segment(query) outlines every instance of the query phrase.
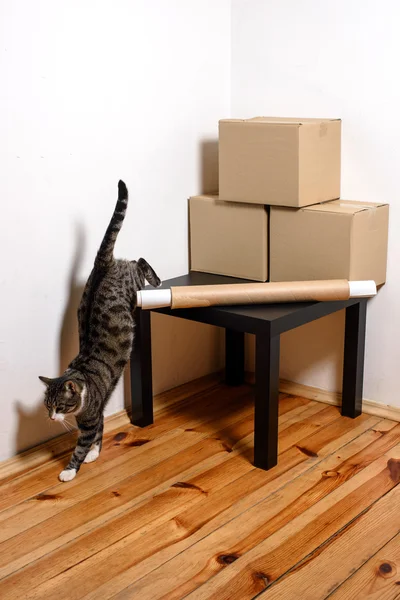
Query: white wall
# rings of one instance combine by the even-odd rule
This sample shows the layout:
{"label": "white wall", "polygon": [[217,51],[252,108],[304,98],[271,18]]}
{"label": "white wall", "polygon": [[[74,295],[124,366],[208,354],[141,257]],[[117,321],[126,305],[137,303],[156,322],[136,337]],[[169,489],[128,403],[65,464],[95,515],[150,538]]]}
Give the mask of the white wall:
{"label": "white wall", "polygon": [[[0,282],[1,302],[0,325],[0,460],[59,432],[54,424],[47,423],[42,405],[42,388],[37,375],[56,376],[76,351],[76,305],[115,204],[117,179],[124,178],[130,190],[130,208],[115,250],[118,256],[133,258],[144,255],[164,280],[187,271],[187,196],[215,187],[216,177],[214,162],[218,118],[229,113],[230,95],[230,0],[68,0],[0,0],[0,188],[1,208],[0,231]],[[198,325],[166,324],[160,316],[154,354],[155,392],[219,367],[218,332]],[[123,408],[122,384],[115,393],[107,413]],[[201,329],[200,339],[193,332],[193,326]]]}
{"label": "white wall", "polygon": [[[399,340],[400,320],[399,302],[400,286],[398,263],[400,256],[400,179],[398,175],[400,163],[400,83],[399,72],[400,38],[398,29],[400,6],[396,0],[337,0],[330,2],[315,0],[232,0],[232,117],[245,117],[259,115],[341,117],[343,121],[342,156],[342,198],[391,203],[387,284],[369,305],[368,317],[364,397],[400,408],[397,374],[400,362]],[[306,384],[334,391],[340,390],[343,334],[343,315],[339,314],[282,336],[282,377]],[[254,364],[250,353],[249,366]]]}

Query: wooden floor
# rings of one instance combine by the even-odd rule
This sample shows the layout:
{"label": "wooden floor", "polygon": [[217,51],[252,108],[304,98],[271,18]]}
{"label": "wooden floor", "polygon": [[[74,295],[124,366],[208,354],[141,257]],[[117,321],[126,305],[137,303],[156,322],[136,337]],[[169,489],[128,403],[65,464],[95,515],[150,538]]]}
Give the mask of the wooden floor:
{"label": "wooden floor", "polygon": [[73,443],[71,435],[0,466],[0,599],[129,600],[181,599],[245,600],[257,597],[266,600],[369,599],[386,600],[400,597],[400,463],[400,424],[364,414],[355,420],[341,417],[338,408],[292,396],[282,395],[280,405],[279,465],[268,472],[253,468],[252,387],[228,388],[209,377],[158,397],[155,425],[142,430],[130,425],[125,416],[109,422],[102,454],[97,462],[83,466],[75,481],[60,484],[56,477],[66,461]]}

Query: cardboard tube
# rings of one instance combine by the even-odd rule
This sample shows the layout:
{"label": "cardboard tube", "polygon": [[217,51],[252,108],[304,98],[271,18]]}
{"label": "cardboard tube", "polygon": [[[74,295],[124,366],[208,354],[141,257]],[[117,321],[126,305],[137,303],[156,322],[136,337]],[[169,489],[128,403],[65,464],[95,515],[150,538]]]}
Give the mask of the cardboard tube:
{"label": "cardboard tube", "polygon": [[137,291],[137,306],[138,306],[146,310],[157,308],[166,307],[170,307],[172,302],[171,289],[156,289],[152,290],[150,289],[148,290],[141,290]]}
{"label": "cardboard tube", "polygon": [[327,301],[345,300],[355,297],[369,297],[377,294],[375,281],[326,280],[328,281],[321,281],[283,282],[231,284],[172,287],[170,290],[144,290],[137,292],[137,305],[145,309],[168,307],[174,309],[212,306],[217,305],[241,305],[294,302]]}
{"label": "cardboard tube", "polygon": [[195,307],[203,307],[217,305],[255,304],[272,303],[347,300],[350,296],[350,288],[347,280],[329,280],[327,281],[281,282],[247,284],[231,284],[196,286],[178,287],[171,287],[172,301],[172,309]]}
{"label": "cardboard tube", "polygon": [[368,297],[376,295],[377,291],[375,282],[370,280],[364,281],[349,281],[350,291],[350,298],[361,297]]}

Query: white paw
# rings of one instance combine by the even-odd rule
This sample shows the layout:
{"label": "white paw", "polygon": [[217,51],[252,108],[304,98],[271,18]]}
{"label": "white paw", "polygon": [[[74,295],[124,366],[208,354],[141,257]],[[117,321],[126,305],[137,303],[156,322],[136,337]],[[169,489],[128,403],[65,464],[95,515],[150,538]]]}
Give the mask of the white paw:
{"label": "white paw", "polygon": [[75,478],[77,472],[76,469],[64,469],[59,475],[59,477],[60,481],[65,482],[70,481]]}
{"label": "white paw", "polygon": [[85,459],[84,458],[84,463],[90,463],[95,461],[99,456],[99,450],[96,446],[90,450],[87,455]]}

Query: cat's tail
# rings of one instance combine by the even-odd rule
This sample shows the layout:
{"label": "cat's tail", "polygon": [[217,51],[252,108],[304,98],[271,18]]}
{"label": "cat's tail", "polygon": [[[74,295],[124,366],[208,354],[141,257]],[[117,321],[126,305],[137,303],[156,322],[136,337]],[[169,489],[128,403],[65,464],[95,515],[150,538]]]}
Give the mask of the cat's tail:
{"label": "cat's tail", "polygon": [[121,229],[126,212],[128,201],[128,191],[124,182],[121,179],[118,183],[118,199],[115,207],[114,212],[105,234],[98,252],[96,259],[96,264],[103,266],[109,266],[112,264],[114,256],[114,247],[118,234]]}

